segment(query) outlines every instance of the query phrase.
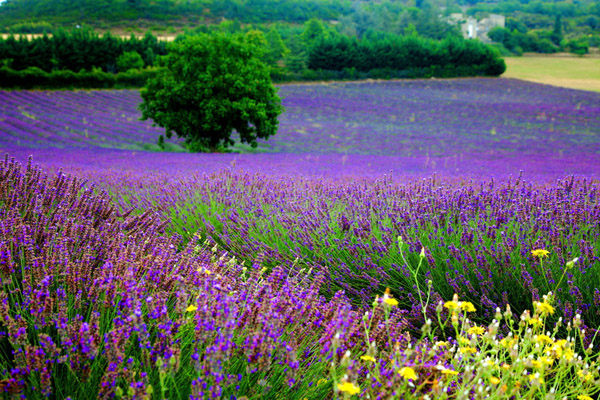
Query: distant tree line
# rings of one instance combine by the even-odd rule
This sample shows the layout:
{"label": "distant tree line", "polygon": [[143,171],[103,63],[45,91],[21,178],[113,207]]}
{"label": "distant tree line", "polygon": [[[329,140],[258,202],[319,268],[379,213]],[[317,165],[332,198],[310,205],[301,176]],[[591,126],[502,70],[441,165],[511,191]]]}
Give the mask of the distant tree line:
{"label": "distant tree line", "polygon": [[84,22],[91,23],[99,19],[106,23],[134,20],[172,21],[184,17],[189,18],[193,24],[204,19],[215,21],[223,18],[239,20],[248,23],[283,21],[302,23],[312,18],[331,20],[350,11],[351,2],[347,0],[190,0],[183,1],[175,0],[79,0],[75,1],[59,0],[6,0],[1,9],[0,16],[0,23],[8,26],[26,21],[40,21],[80,23]]}
{"label": "distant tree line", "polygon": [[[412,77],[495,76],[504,72],[504,63],[496,50],[477,41],[463,39],[460,35],[449,32],[443,40],[422,37],[414,29],[403,35],[369,30],[360,37],[342,34],[331,25],[317,19],[312,19],[299,27],[277,24],[257,29],[250,25],[244,27],[237,21],[227,21],[211,27],[201,26],[178,37],[176,42],[191,36],[216,33],[230,35],[241,33],[249,34],[263,50],[256,55],[268,66],[272,79],[276,81]],[[146,79],[155,73],[155,61],[168,52],[168,44],[148,33],[142,38],[131,37],[124,39],[109,34],[100,35],[85,27],[67,32],[63,30],[37,38],[11,37],[0,41],[0,85],[16,87],[84,87],[143,86]]]}
{"label": "distant tree line", "polygon": [[[465,13],[478,19],[485,17],[491,13],[501,14],[507,17],[505,28],[497,28],[489,33],[490,38],[503,46],[512,53],[518,55],[524,52],[551,53],[562,51],[567,51],[578,54],[588,53],[590,47],[600,47],[600,0],[579,0],[575,1],[567,0],[550,1],[534,0],[511,0],[496,2],[491,2],[476,0],[469,0],[464,3],[472,6]],[[450,8],[444,13],[455,12],[462,12],[457,8]]]}
{"label": "distant tree line", "polygon": [[562,17],[559,15],[555,17],[554,26],[552,30],[544,30],[528,31],[527,28],[513,20],[509,19],[506,28],[497,27],[492,29],[488,34],[489,38],[495,42],[500,44],[507,50],[514,54],[520,55],[525,52],[547,53],[546,54],[562,51],[568,51],[575,54],[585,54],[589,52],[589,46],[597,47],[600,42],[600,35],[595,41],[593,36],[565,38],[562,21]]}
{"label": "distant tree line", "polygon": [[108,34],[100,35],[88,28],[75,28],[70,32],[60,29],[52,34],[30,39],[12,36],[0,41],[0,60],[3,66],[16,70],[20,70],[30,67],[36,67],[47,72],[55,70],[67,70],[76,71],[98,68],[105,72],[122,72],[133,68],[137,69],[153,65],[157,56],[166,54],[166,44],[160,41],[150,33],[139,39],[133,36],[125,39]]}
{"label": "distant tree line", "polygon": [[480,12],[493,12],[508,15],[515,13],[544,16],[550,16],[553,20],[556,15],[560,15],[564,17],[587,16],[600,14],[600,1],[596,0],[580,0],[576,1],[568,0],[557,0],[553,1],[541,0],[507,0],[495,2],[491,2],[482,0],[470,0],[466,1],[460,0],[456,3],[468,4],[473,6],[469,11],[470,15]]}
{"label": "distant tree line", "polygon": [[[342,34],[361,38],[370,31],[385,32],[401,35],[416,33],[421,36],[440,40],[449,35],[461,35],[458,27],[444,22],[440,17],[459,12],[480,19],[494,12],[507,16],[506,31],[495,36],[501,36],[498,47],[506,53],[535,52],[547,53],[563,51],[585,54],[592,47],[600,47],[600,0],[505,0],[501,1],[475,0],[280,0],[82,0],[75,1],[59,0],[6,0],[0,4],[0,25],[8,33],[52,33],[56,28],[87,24],[98,30],[107,31],[115,29],[139,32],[149,29],[155,32],[179,33],[183,30],[193,30],[200,26],[208,29],[224,20],[237,21],[246,28],[251,23],[253,29],[263,29],[259,25],[285,24],[289,31],[312,19],[335,22],[335,30]],[[557,42],[551,38],[557,17],[562,18],[563,39]]]}
{"label": "distant tree line", "polygon": [[438,41],[417,36],[403,36],[387,35],[383,38],[373,38],[365,37],[361,40],[340,35],[322,40],[312,47],[309,54],[308,67],[313,70],[328,70],[341,71],[348,68],[361,72],[376,72],[389,71],[393,76],[393,71],[419,71],[432,76],[454,76],[483,75],[496,76],[502,74],[506,65],[495,50],[477,41],[453,37]]}

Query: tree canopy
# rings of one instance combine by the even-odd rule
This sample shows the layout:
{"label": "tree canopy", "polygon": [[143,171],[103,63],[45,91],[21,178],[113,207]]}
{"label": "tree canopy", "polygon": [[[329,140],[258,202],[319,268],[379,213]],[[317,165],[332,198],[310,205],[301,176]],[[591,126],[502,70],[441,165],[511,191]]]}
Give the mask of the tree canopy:
{"label": "tree canopy", "polygon": [[258,138],[265,139],[276,133],[278,126],[278,117],[283,108],[269,74],[269,67],[261,60],[264,49],[259,44],[265,40],[261,33],[255,31],[244,34],[229,35],[222,33],[204,34],[184,38],[169,45],[167,55],[158,60],[162,68],[156,76],[148,81],[148,86],[141,91],[143,101],[140,106],[144,119],[152,119],[155,125],[165,128],[166,136],[170,138],[173,133],[185,139],[188,148],[193,151],[213,151],[226,148],[234,143],[231,137],[234,130],[238,132],[241,141],[256,147]]}

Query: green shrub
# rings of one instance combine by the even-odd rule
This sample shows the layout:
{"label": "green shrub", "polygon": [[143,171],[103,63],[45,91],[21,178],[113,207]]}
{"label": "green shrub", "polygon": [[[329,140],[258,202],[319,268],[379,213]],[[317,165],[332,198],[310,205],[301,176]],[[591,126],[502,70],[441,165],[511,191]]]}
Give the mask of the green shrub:
{"label": "green shrub", "polygon": [[125,51],[117,58],[116,63],[118,71],[123,72],[128,71],[132,69],[140,69],[144,67],[144,61],[139,53],[135,51]]}

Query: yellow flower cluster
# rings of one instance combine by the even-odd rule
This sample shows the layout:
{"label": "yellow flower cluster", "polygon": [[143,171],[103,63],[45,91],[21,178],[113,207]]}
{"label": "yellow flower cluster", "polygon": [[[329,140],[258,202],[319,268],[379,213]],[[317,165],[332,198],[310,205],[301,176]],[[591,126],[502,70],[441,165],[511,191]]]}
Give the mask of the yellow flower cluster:
{"label": "yellow flower cluster", "polygon": [[534,306],[536,310],[543,314],[554,314],[554,307],[549,304],[545,301],[541,302],[534,302]]}
{"label": "yellow flower cluster", "polygon": [[444,307],[447,308],[452,311],[459,310],[461,310],[467,312],[475,312],[476,310],[474,306],[471,302],[465,302],[452,300],[444,303]]}
{"label": "yellow flower cluster", "polygon": [[485,333],[486,329],[483,327],[477,326],[476,326],[469,328],[467,331],[468,334],[473,335],[473,334],[477,335],[481,335]]}
{"label": "yellow flower cluster", "polygon": [[398,301],[392,297],[391,293],[389,288],[387,288],[384,294],[382,301],[386,304],[393,307],[394,306],[398,306]]}
{"label": "yellow flower cluster", "polygon": [[545,348],[545,353],[550,355],[557,359],[563,358],[568,361],[572,360],[575,354],[571,348],[569,342],[566,340],[562,339],[554,342]]}
{"label": "yellow flower cluster", "polygon": [[391,297],[384,297],[383,300],[383,302],[391,306],[397,306],[399,304],[397,300]]}
{"label": "yellow flower cluster", "polygon": [[512,348],[514,345],[518,343],[518,336],[510,337],[512,336],[508,336],[500,340],[500,345],[508,349]]}
{"label": "yellow flower cluster", "polygon": [[401,376],[407,379],[412,380],[417,380],[418,378],[414,369],[410,367],[403,367],[398,371]]}
{"label": "yellow flower cluster", "polygon": [[[403,350],[396,346],[396,353],[379,352],[374,344],[359,358],[363,367],[368,367],[369,375],[381,382],[379,367],[387,364],[396,365],[396,377],[405,390],[414,390],[416,397],[424,387],[432,398],[448,398],[445,391],[451,384],[457,386],[457,391],[478,386],[490,393],[490,398],[537,398],[531,394],[560,386],[561,399],[591,400],[597,396],[599,378],[597,361],[591,361],[591,347],[579,355],[575,353],[575,343],[578,338],[570,333],[568,339],[558,339],[559,328],[562,320],[558,320],[553,331],[545,332],[550,315],[555,315],[554,296],[551,292],[535,303],[533,311],[527,310],[516,321],[508,305],[504,313],[496,309],[495,318],[489,326],[476,325],[467,315],[477,310],[470,301],[460,301],[456,294],[451,301],[440,302],[436,310],[442,330],[454,327],[454,340],[438,341],[431,330],[421,330],[426,343],[421,343],[429,352],[415,351],[418,342]],[[363,389],[347,381],[356,378],[355,369],[349,369],[348,373],[337,387],[338,391],[344,393],[345,398],[358,393],[366,397],[374,395],[367,383]],[[389,307],[399,305],[387,289],[383,296],[377,297],[372,307],[384,307],[386,319],[390,316]],[[438,357],[438,364],[433,370],[425,366],[427,355]],[[566,327],[571,332],[582,325],[580,315]],[[533,255],[540,258],[547,257],[549,252],[540,248]],[[443,307],[450,311],[443,322],[442,315]],[[414,354],[428,354],[421,359],[415,358]],[[503,337],[504,327],[509,328],[509,333]],[[433,325],[431,320],[426,319],[426,324]],[[365,324],[365,330],[369,329],[371,325]],[[574,396],[573,388],[579,391]],[[394,390],[401,389],[394,385]]]}
{"label": "yellow flower cluster", "polygon": [[340,384],[337,387],[340,392],[342,392],[352,395],[360,393],[360,387],[353,384],[354,383],[348,382],[344,382]]}

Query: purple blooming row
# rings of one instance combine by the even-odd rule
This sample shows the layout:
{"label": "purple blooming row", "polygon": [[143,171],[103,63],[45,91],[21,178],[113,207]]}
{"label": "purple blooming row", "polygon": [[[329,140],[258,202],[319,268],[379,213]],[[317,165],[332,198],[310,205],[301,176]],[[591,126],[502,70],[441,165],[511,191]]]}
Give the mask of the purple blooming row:
{"label": "purple blooming row", "polygon": [[[600,212],[597,183],[594,178],[564,176],[551,162],[545,165],[548,170],[536,173],[510,176],[500,173],[511,164],[496,164],[497,179],[481,176],[492,172],[470,160],[472,178],[447,172],[425,178],[423,172],[376,174],[408,160],[382,156],[348,156],[345,165],[339,155],[303,156],[281,155],[222,155],[160,154],[120,151],[73,151],[68,154],[40,150],[36,152],[46,168],[65,168],[109,191],[121,212],[133,208],[156,211],[168,225],[169,232],[187,241],[196,233],[216,241],[239,259],[252,261],[261,253],[269,267],[280,265],[294,271],[296,258],[304,267],[326,272],[330,292],[341,288],[358,303],[367,304],[388,285],[417,321],[420,317],[417,296],[409,271],[398,254],[397,237],[402,236],[414,255],[424,246],[429,259],[420,283],[432,280],[436,298],[448,298],[455,292],[489,311],[510,304],[518,310],[526,309],[541,295],[555,288],[567,262],[578,256],[577,270],[569,271],[558,289],[559,308],[567,317],[581,312],[591,324],[597,319],[596,311],[600,304],[600,283],[595,278],[600,256]],[[538,248],[550,250],[551,256],[542,266],[529,252]]]}
{"label": "purple blooming row", "polygon": [[[316,85],[283,85],[279,89],[286,111],[280,118],[279,134],[259,143],[258,151],[300,154],[359,154],[444,159],[444,168],[464,169],[462,160],[480,157],[487,159],[508,158],[544,157],[567,161],[573,157],[593,158],[597,163],[600,144],[597,137],[600,124],[600,94],[542,85],[515,80],[479,78],[475,79],[421,80],[386,82],[335,83]],[[109,91],[0,91],[0,128],[24,133],[19,145],[27,147],[95,147],[138,148],[142,144],[155,144],[163,129],[151,126],[149,121],[139,121],[141,114],[137,108],[141,100],[138,91],[113,90]],[[15,145],[14,137],[2,135],[0,146]]]}
{"label": "purple blooming row", "polygon": [[[327,367],[327,360],[364,345],[365,337],[361,326],[362,314],[352,307],[341,291],[328,301],[318,294],[324,280],[324,275],[304,273],[293,276],[280,268],[265,275],[258,264],[243,267],[195,243],[177,251],[178,242],[162,233],[165,225],[150,211],[134,217],[130,212],[118,213],[108,196],[59,171],[49,176],[29,163],[25,169],[7,156],[0,164],[0,322],[0,338],[3,348],[0,358],[1,391],[22,398],[53,396],[58,398],[117,397],[141,398],[154,392],[159,398],[222,398],[227,393],[266,393],[270,390],[292,390],[313,385],[297,373],[300,363],[320,363]],[[384,314],[381,309],[373,315],[372,341],[392,340],[406,343],[401,312],[392,312],[386,323],[392,330],[384,329]],[[281,387],[239,387],[265,374],[281,374]],[[306,347],[307,339],[318,346]]]}
{"label": "purple blooming row", "polygon": [[[598,185],[585,179],[563,179],[552,185],[527,182],[520,177],[504,182],[468,182],[436,178],[400,182],[352,178],[334,179],[228,171],[206,175],[172,176],[149,164],[144,171],[116,169],[98,181],[114,193],[114,199],[80,179],[101,176],[99,167],[79,171],[76,179],[55,168],[49,177],[29,161],[26,169],[7,157],[0,164],[0,340],[4,350],[0,355],[1,390],[15,398],[146,397],[172,398],[293,397],[300,392],[310,398],[331,398],[332,389],[346,386],[332,382],[331,361],[347,365],[347,378],[383,398],[406,396],[397,390],[405,385],[402,368],[410,367],[423,383],[441,379],[440,368],[450,368],[454,355],[444,347],[410,346],[417,316],[412,304],[420,304],[412,288],[393,284],[411,282],[392,241],[393,228],[404,234],[410,264],[429,234],[452,239],[451,217],[474,229],[461,231],[453,238],[461,242],[436,249],[431,243],[425,244],[426,277],[435,280],[432,304],[452,297],[440,292],[442,280],[434,274],[444,266],[435,257],[447,251],[467,265],[459,274],[473,269],[476,278],[449,277],[448,282],[465,299],[472,300],[481,311],[493,311],[494,294],[511,278],[526,289],[500,295],[538,299],[536,289],[545,291],[543,275],[553,284],[566,256],[561,245],[579,237],[569,251],[577,251],[581,261],[566,276],[569,295],[558,293],[560,311],[566,316],[570,301],[572,308],[597,285],[593,271],[597,269]],[[227,255],[200,240],[201,228],[184,243],[171,232],[176,222],[193,229],[187,218],[201,218],[203,227],[212,225],[222,245],[233,250]],[[254,234],[268,239],[268,229],[284,227],[290,247],[312,246],[311,253],[294,254],[255,240]],[[389,283],[400,307],[370,306],[378,292],[372,282]],[[358,356],[371,353],[377,343],[377,379]],[[549,248],[553,254],[543,265],[529,254],[529,248]],[[477,275],[487,268],[486,273],[495,274],[500,286],[478,298],[477,290],[488,288],[493,276]],[[508,229],[504,217],[516,221],[511,235],[503,238],[501,227]],[[355,301],[370,291],[373,296],[363,307]],[[344,249],[351,258],[343,268],[338,263]],[[383,216],[400,218],[389,227],[381,223]],[[209,201],[214,204],[204,216],[196,211]],[[437,388],[419,385],[420,394]],[[495,230],[497,242],[485,247]],[[391,260],[397,265],[375,269]],[[363,320],[370,324],[367,340]],[[422,228],[425,235],[410,236]],[[519,298],[509,298],[511,304],[519,304]],[[361,284],[366,291],[355,292]]]}

